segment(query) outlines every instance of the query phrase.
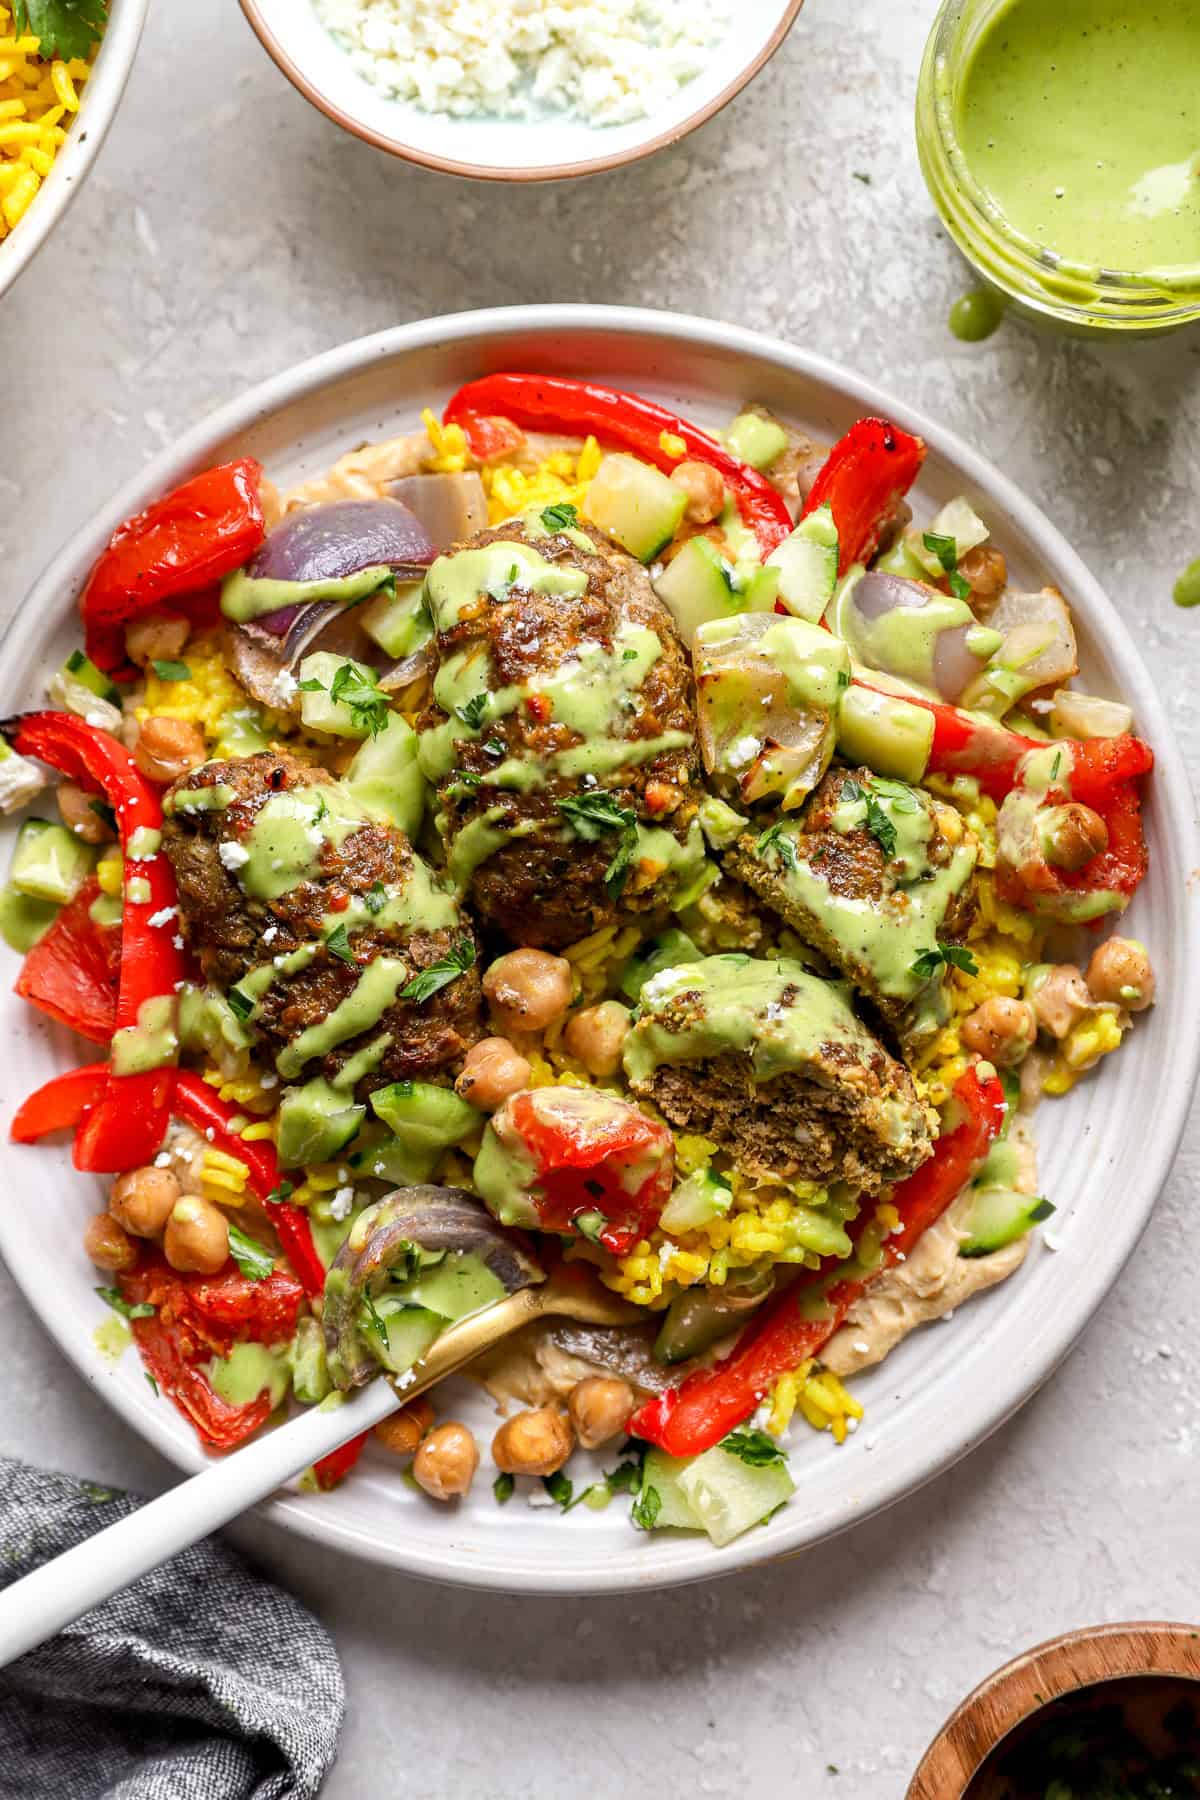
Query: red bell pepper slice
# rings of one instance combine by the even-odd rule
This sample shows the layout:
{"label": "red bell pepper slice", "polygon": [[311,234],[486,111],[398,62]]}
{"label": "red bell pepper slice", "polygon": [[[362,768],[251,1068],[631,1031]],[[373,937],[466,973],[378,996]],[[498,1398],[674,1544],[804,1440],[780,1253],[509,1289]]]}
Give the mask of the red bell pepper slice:
{"label": "red bell pepper slice", "polygon": [[833,446],[805,501],[802,517],[829,503],[839,540],[839,574],[845,574],[855,561],[868,562],[878,546],[881,530],[895,502],[903,498],[916,478],[927,452],[924,441],[886,420],[870,417],[858,420],[841,440]]}
{"label": "red bell pepper slice", "polygon": [[577,379],[501,372],[464,385],[445,407],[444,422],[462,424],[478,415],[499,415],[524,427],[577,435],[590,434],[622,446],[668,474],[682,459],[663,448],[663,433],[683,441],[687,457],[707,463],[718,471],[735,500],[744,523],[753,531],[764,559],[793,529],[786,502],[764,475],[737,459],[706,433],[662,407],[635,395]]}
{"label": "red bell pepper slice", "polygon": [[313,1465],[313,1474],[319,1488],[323,1491],[328,1491],[339,1485],[356,1465],[366,1446],[370,1433],[365,1432],[355,1437]]}
{"label": "red bell pepper slice", "polygon": [[[776,1381],[816,1355],[839,1329],[856,1300],[865,1292],[877,1274],[837,1276],[837,1263],[828,1263],[819,1270],[805,1272],[756,1316],[731,1354],[708,1370],[702,1370],[643,1405],[631,1420],[630,1431],[675,1456],[693,1456],[713,1447],[754,1412]],[[1005,1102],[1002,1084],[994,1074],[983,1081],[974,1066],[961,1075],[952,1092],[960,1120],[938,1139],[932,1158],[888,1196],[900,1215],[900,1227],[885,1240],[880,1271],[901,1259],[956,1198],[982,1160],[1004,1121]],[[819,1288],[822,1304],[821,1317],[805,1318],[800,1302]]]}
{"label": "red bell pepper slice", "polygon": [[100,926],[91,917],[91,906],[101,892],[94,876],[86,882],[75,899],[63,908],[51,927],[25,957],[14,991],[34,1006],[95,1043],[108,1044],[115,1028],[120,960],[120,928]]}
{"label": "red bell pepper slice", "polygon": [[997,890],[1008,902],[1046,914],[1070,917],[1072,909],[1089,895],[1115,893],[1128,901],[1146,874],[1149,860],[1141,823],[1141,803],[1136,781],[1153,768],[1153,753],[1144,742],[1126,734],[1119,737],[1068,743],[1062,782],[1050,784],[1043,802],[1049,807],[1072,799],[1092,808],[1104,821],[1108,831],[1107,848],[1077,872],[1067,872],[1048,863],[1035,840],[1032,854],[1016,869],[997,863]]}
{"label": "red bell pepper slice", "polygon": [[247,1166],[250,1189],[263,1204],[293,1270],[311,1299],[324,1293],[325,1269],[318,1253],[307,1212],[285,1200],[275,1149],[268,1140],[247,1142],[233,1128],[235,1113],[204,1080],[190,1071],[180,1070],[176,1075],[174,1090],[174,1112],[222,1150],[242,1161]]}
{"label": "red bell pepper slice", "polygon": [[108,1063],[93,1063],[54,1077],[28,1097],[17,1110],[10,1128],[10,1135],[15,1142],[32,1143],[57,1130],[74,1129],[87,1111],[98,1099],[104,1090],[108,1077]]}
{"label": "red bell pepper slice", "polygon": [[89,576],[80,604],[91,656],[104,670],[115,670],[125,663],[123,637],[118,628],[130,619],[205,588],[242,566],[263,541],[265,530],[259,487],[263,469],[254,458],[242,458],[200,473],[118,527]]}
{"label": "red bell pepper slice", "polygon": [[511,419],[477,414],[464,414],[458,420],[471,451],[478,461],[487,462],[518,451],[525,443],[525,433]]}
{"label": "red bell pepper slice", "polygon": [[180,1341],[191,1355],[207,1354],[226,1355],[236,1342],[251,1342],[271,1346],[285,1342],[293,1335],[304,1296],[300,1283],[283,1268],[255,1282],[242,1274],[231,1261],[216,1275],[180,1274],[156,1251],[143,1260],[135,1270],[120,1277],[121,1293],[132,1304],[152,1304],[163,1323],[189,1333],[195,1342]]}
{"label": "red bell pepper slice", "polygon": [[[67,713],[41,712],[22,715],[10,736],[17,751],[42,760],[105,797],[114,812],[123,851],[130,857],[132,838],[140,831],[159,833],[163,822],[159,796],[119,740]],[[185,974],[175,912],[177,896],[170,865],[161,850],[130,860],[123,905],[120,978],[114,1031],[137,1028],[141,1008],[151,999],[175,995]],[[75,1145],[74,1160],[78,1168],[98,1172],[120,1172],[152,1160],[166,1132],[172,1069],[164,1066],[141,1073],[111,1077],[108,1090],[83,1121]],[[146,883],[145,898],[135,900],[130,893],[130,877],[136,875]],[[156,915],[166,923],[151,924]]]}

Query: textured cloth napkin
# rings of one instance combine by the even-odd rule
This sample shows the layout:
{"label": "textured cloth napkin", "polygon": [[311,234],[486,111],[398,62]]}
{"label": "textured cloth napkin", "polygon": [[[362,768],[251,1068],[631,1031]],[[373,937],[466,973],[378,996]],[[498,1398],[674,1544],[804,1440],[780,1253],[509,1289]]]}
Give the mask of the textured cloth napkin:
{"label": "textured cloth napkin", "polygon": [[[210,1539],[180,1554],[0,1673],[0,1796],[14,1800],[306,1800],[317,1793],[335,1754],[346,1697],[332,1640],[301,1604],[256,1574],[218,1540]],[[0,1588],[137,1508],[137,1498],[0,1457]]]}

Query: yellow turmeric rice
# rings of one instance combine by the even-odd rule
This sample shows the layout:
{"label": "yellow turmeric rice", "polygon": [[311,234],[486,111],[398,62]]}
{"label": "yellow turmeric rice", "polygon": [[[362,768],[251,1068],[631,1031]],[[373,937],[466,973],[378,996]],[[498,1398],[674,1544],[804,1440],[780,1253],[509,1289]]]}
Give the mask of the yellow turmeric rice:
{"label": "yellow turmeric rice", "polygon": [[0,3],[0,241],[22,220],[54,163],[80,104],[80,89],[91,73],[90,62],[80,57],[44,59],[39,53],[40,39],[28,33],[18,34],[12,8]]}

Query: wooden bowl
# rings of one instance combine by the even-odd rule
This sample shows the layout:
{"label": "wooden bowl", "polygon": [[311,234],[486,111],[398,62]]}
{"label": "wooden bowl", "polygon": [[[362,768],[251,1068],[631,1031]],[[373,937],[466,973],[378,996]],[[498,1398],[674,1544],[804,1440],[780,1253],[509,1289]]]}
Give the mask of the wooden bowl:
{"label": "wooden bowl", "polygon": [[1100,1626],[1067,1633],[1021,1655],[987,1678],[960,1704],[926,1751],[907,1791],[906,1800],[959,1800],[992,1751],[1019,1726],[1052,1701],[1101,1684],[1142,1676],[1166,1676],[1200,1681],[1200,1626],[1158,1622]]}

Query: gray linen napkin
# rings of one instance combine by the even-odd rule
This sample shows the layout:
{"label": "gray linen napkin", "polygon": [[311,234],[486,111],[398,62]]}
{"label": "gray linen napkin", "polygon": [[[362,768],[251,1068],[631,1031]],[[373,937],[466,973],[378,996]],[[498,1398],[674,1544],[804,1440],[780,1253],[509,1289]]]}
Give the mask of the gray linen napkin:
{"label": "gray linen napkin", "polygon": [[[335,1754],[346,1697],[332,1640],[301,1604],[251,1571],[235,1553],[212,1538],[182,1553],[0,1673],[0,1796],[14,1800],[306,1800],[317,1793]],[[137,1498],[0,1457],[0,1588],[137,1508]]]}

